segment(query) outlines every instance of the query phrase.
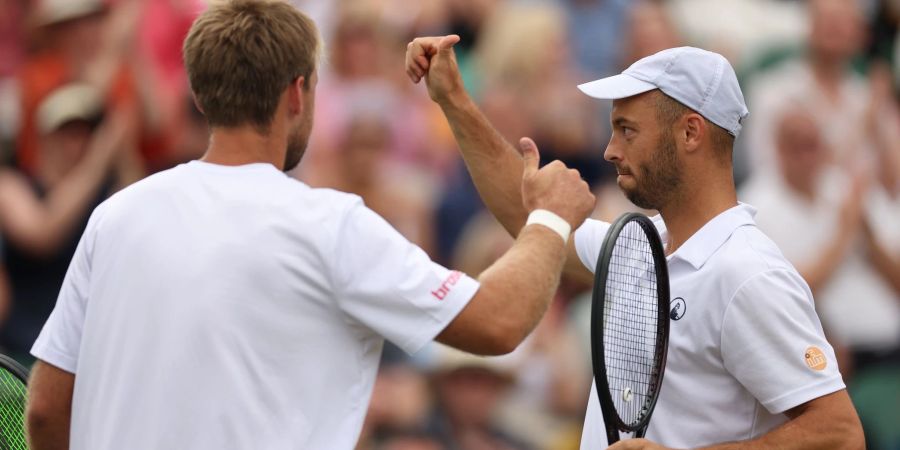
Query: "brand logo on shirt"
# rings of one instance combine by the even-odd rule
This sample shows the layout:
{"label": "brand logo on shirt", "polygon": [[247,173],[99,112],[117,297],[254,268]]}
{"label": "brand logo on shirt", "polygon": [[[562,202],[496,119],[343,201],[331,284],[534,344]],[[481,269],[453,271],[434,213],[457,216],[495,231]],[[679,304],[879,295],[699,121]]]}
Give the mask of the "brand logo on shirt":
{"label": "brand logo on shirt", "polygon": [[459,280],[462,276],[461,272],[457,271],[451,271],[449,276],[445,279],[437,290],[431,292],[432,296],[440,301],[445,299],[449,294],[455,284],[456,285]]}
{"label": "brand logo on shirt", "polygon": [[670,302],[670,319],[676,321],[681,319],[685,315],[686,311],[686,303],[684,299],[680,297],[677,297]]}
{"label": "brand logo on shirt", "polygon": [[806,349],[804,356],[806,364],[810,369],[817,371],[821,371],[825,369],[827,365],[827,359],[822,350],[815,346],[811,346]]}

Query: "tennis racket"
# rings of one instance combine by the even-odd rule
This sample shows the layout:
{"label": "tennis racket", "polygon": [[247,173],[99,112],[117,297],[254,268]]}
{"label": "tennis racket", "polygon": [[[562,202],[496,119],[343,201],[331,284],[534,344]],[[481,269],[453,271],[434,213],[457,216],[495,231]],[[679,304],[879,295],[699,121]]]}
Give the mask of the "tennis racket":
{"label": "tennis racket", "polygon": [[24,422],[26,405],[28,370],[11,358],[0,354],[0,450],[28,450],[26,439]]}
{"label": "tennis racket", "polygon": [[666,261],[660,237],[651,221],[643,214],[629,213],[620,217],[612,224],[603,244],[596,267],[592,301],[591,324],[592,356],[593,372],[609,445],[620,440],[619,432],[629,432],[638,438],[644,436],[659,394],[666,362],[669,327],[669,283]]}

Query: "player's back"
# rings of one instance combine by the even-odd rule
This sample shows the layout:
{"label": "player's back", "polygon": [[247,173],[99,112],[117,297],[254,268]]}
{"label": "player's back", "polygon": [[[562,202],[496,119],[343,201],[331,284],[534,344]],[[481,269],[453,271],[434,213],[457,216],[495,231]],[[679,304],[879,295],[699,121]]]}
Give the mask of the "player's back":
{"label": "player's back", "polygon": [[[90,276],[73,403],[72,449],[238,449],[353,448],[380,351],[381,338],[343,314],[337,304],[329,267],[343,216],[359,198],[327,190],[311,189],[264,163],[230,168],[195,161],[148,178],[116,195],[98,209],[84,238],[90,241]],[[327,429],[329,441],[319,441]]]}

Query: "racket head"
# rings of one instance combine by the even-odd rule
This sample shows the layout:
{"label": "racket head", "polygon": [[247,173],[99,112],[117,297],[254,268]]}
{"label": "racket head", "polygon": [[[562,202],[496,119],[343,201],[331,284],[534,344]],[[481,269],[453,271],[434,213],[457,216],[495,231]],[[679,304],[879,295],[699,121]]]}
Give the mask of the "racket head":
{"label": "racket head", "polygon": [[[591,318],[592,363],[596,388],[610,445],[619,440],[619,431],[632,432],[637,436],[643,435],[659,395],[666,362],[669,328],[669,281],[665,256],[661,240],[651,220],[640,213],[628,213],[619,217],[611,226],[603,243],[595,271]],[[631,282],[646,280],[643,285],[626,292],[622,290]],[[630,310],[643,305],[642,315],[631,317]],[[634,294],[638,297],[623,300],[632,304],[621,305],[623,296],[627,297]],[[641,318],[640,322],[627,320],[635,317]],[[635,339],[627,339],[632,333],[636,334]]]}
{"label": "racket head", "polygon": [[28,370],[13,359],[4,355],[0,355],[0,446],[4,450],[28,450],[25,432],[25,420],[27,393]]}

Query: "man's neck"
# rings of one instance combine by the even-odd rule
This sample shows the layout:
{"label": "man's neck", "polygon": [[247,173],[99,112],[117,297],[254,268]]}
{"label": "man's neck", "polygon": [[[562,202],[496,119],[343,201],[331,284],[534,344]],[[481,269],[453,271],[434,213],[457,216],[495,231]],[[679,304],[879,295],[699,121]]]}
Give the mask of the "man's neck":
{"label": "man's neck", "polygon": [[673,253],[708,222],[723,212],[738,204],[733,180],[730,176],[725,179],[717,181],[707,180],[702,183],[697,183],[692,188],[684,189],[682,195],[664,207],[659,211],[665,223],[668,235],[666,243],[666,254],[669,255]]}
{"label": "man's neck", "polygon": [[267,135],[260,134],[256,129],[249,125],[230,128],[219,127],[212,130],[207,151],[200,160],[208,163],[232,166],[244,165],[254,163],[268,163],[283,171],[287,139],[285,134],[273,126]]}

